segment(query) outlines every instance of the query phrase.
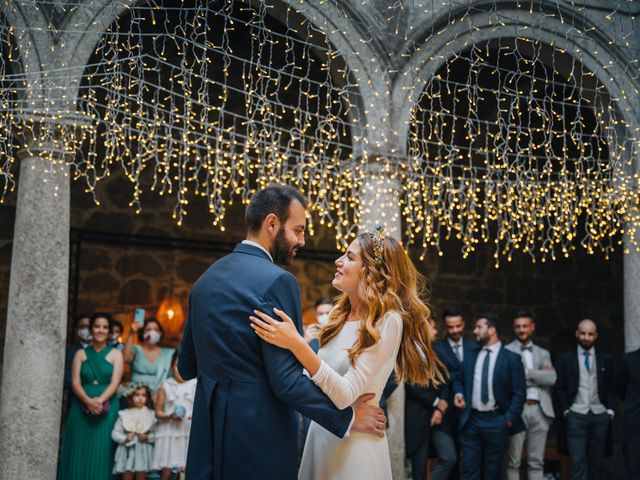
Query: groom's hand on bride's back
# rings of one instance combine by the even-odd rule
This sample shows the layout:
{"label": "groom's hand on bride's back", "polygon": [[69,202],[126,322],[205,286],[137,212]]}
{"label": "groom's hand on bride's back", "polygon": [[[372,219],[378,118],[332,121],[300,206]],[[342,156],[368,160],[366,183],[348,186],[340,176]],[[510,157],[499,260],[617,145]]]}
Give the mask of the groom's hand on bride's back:
{"label": "groom's hand on bride's back", "polygon": [[367,402],[374,398],[376,394],[368,393],[359,397],[352,406],[354,411],[355,417],[351,430],[374,435],[380,437],[384,437],[387,421],[384,411],[378,406],[369,405]]}

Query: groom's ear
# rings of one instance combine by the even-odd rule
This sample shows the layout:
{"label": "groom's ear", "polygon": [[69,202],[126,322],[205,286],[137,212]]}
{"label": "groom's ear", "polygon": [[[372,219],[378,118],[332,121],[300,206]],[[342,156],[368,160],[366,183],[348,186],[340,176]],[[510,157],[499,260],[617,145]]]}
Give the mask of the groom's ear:
{"label": "groom's ear", "polygon": [[276,235],[280,227],[280,221],[278,217],[273,213],[269,213],[265,218],[263,223],[263,227],[266,231],[268,233],[272,236]]}

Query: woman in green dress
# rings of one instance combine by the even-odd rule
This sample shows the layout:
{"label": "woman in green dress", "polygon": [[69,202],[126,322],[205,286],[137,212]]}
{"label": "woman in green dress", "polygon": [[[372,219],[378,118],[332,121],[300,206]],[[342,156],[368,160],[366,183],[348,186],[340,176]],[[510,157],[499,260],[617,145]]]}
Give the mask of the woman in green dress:
{"label": "woman in green dress", "polygon": [[91,316],[90,327],[93,339],[91,345],[78,351],[74,357],[72,365],[72,384],[73,396],[64,432],[58,474],[58,480],[111,480],[115,446],[111,438],[111,432],[116,421],[119,408],[119,401],[116,392],[122,378],[123,366],[122,353],[108,344],[112,327],[112,318],[107,313],[97,313]]}
{"label": "woman in green dress", "polygon": [[[164,334],[162,326],[156,318],[147,318],[144,323],[133,322],[123,352],[125,362],[131,362],[131,381],[144,383],[148,385],[155,400],[156,393],[163,382],[171,376],[171,359],[175,350],[171,348],[158,346]],[[133,345],[133,338],[137,334],[140,345]]]}

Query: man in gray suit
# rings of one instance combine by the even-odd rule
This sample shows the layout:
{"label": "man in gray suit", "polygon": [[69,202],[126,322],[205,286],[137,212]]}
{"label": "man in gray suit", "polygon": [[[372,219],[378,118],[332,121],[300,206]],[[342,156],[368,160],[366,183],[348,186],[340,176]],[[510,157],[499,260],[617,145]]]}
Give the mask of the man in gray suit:
{"label": "man in gray suit", "polygon": [[505,347],[520,355],[524,366],[527,385],[526,398],[522,418],[528,430],[516,434],[511,437],[507,455],[507,480],[519,480],[519,474],[523,445],[526,439],[528,456],[528,480],[543,480],[543,471],[544,455],[548,431],[554,416],[551,394],[551,388],[556,380],[556,372],[552,364],[549,352],[532,342],[531,338],[535,330],[535,321],[531,313],[524,311],[520,311],[514,317],[513,322],[514,334],[518,338]]}

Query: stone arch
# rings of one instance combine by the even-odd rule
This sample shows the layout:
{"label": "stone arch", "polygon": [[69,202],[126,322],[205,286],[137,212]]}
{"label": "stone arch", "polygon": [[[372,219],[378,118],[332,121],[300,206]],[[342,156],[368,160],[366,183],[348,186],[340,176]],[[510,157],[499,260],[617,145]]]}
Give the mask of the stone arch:
{"label": "stone arch", "polygon": [[[367,42],[363,42],[357,30],[347,18],[330,2],[311,3],[300,0],[281,0],[283,4],[294,8],[316,26],[326,32],[326,38],[340,53],[358,85],[359,94],[355,96],[359,103],[355,104],[360,111],[359,118],[367,124],[372,112],[386,112],[389,87],[387,75],[380,75],[385,70],[378,66],[378,58]],[[135,0],[100,0],[89,7],[76,10],[68,22],[79,26],[76,32],[66,33],[63,38],[66,47],[63,53],[56,59],[58,67],[75,67],[73,78],[69,79],[74,91],[78,90],[84,73],[84,69],[106,29],[114,22],[130,7],[139,2]],[[361,103],[365,97],[375,104],[366,107]]]}
{"label": "stone arch", "polygon": [[[623,64],[627,61],[620,52],[615,51],[602,39],[584,38],[584,44],[579,44],[569,38],[571,25],[556,18],[547,16],[538,11],[531,12],[513,9],[500,11],[514,20],[497,25],[491,14],[484,13],[473,16],[469,21],[474,25],[472,33],[468,23],[459,22],[445,30],[442,34],[434,36],[427,45],[412,57],[398,76],[398,82],[393,85],[392,98],[394,124],[398,125],[398,142],[401,149],[406,149],[409,129],[411,112],[418,100],[424,88],[439,69],[458,53],[472,45],[507,37],[519,37],[534,41],[541,41],[547,45],[562,49],[573,57],[577,51],[582,53],[581,57],[576,57],[587,69],[595,74],[598,81],[604,85],[610,98],[615,99],[614,105],[631,130],[640,126],[639,113],[626,96],[636,84],[631,76],[621,68],[613,75],[608,66],[618,62]],[[444,50],[447,52],[442,55],[433,55]]]}
{"label": "stone arch", "polygon": [[30,88],[26,91],[28,96],[33,100],[44,97],[44,87],[42,73],[48,65],[45,57],[51,53],[52,39],[45,16],[38,7],[28,7],[23,2],[12,0],[4,3],[0,13],[6,22],[14,27],[14,47],[18,53],[17,59],[21,71],[16,73],[25,74],[25,80]]}

